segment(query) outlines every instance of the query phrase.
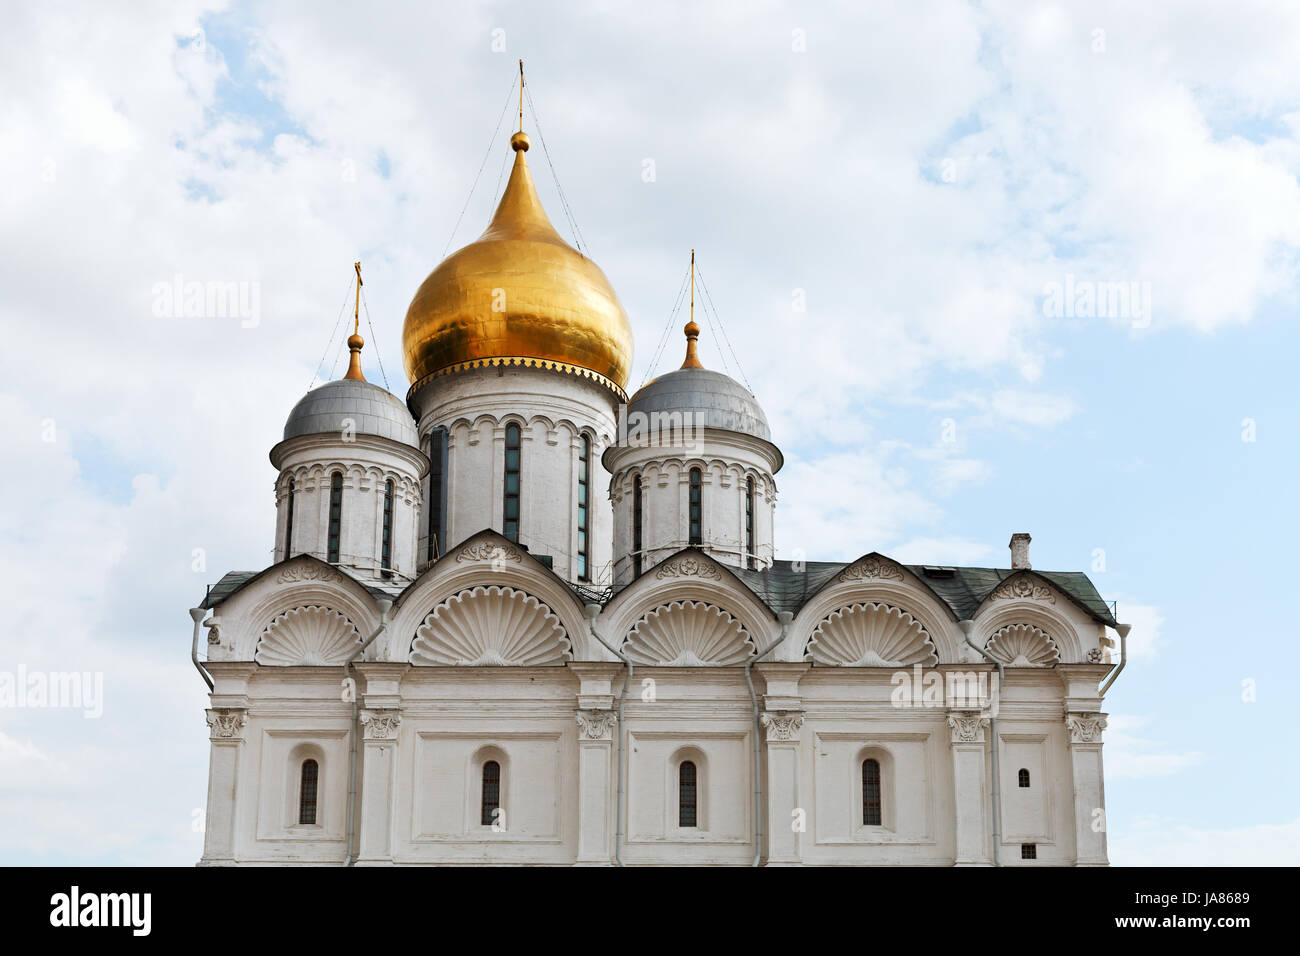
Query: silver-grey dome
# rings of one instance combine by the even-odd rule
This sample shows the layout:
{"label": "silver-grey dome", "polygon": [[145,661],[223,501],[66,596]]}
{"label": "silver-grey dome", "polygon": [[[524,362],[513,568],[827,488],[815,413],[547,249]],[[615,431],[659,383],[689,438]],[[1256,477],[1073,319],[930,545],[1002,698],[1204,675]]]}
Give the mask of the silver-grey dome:
{"label": "silver-grey dome", "polygon": [[388,391],[364,380],[340,379],[322,385],[306,394],[292,409],[285,424],[283,436],[285,440],[304,435],[342,433],[345,419],[352,419],[355,434],[384,437],[418,448],[418,438],[416,425],[406,406]]}
{"label": "silver-grey dome", "polygon": [[723,373],[703,368],[688,367],[671,372],[653,380],[638,391],[629,402],[629,413],[690,413],[690,427],[699,425],[743,433],[771,442],[770,431],[765,414],[752,394],[738,382]]}

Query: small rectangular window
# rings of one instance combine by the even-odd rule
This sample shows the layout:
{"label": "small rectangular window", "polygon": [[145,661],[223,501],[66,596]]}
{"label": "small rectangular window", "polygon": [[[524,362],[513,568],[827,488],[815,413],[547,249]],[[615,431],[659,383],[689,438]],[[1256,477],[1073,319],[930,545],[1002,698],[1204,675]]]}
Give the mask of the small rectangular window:
{"label": "small rectangular window", "polygon": [[1036,849],[1036,844],[1021,844],[1021,858],[1027,860],[1033,860],[1037,858]]}
{"label": "small rectangular window", "polygon": [[386,571],[391,570],[392,528],[393,516],[393,499],[394,485],[392,480],[388,480],[385,485],[382,531],[381,552],[381,570]]}
{"label": "small rectangular window", "polygon": [[582,581],[590,580],[588,534],[589,526],[588,489],[589,482],[588,475],[591,453],[591,442],[589,437],[584,436],[581,441],[580,455],[578,467],[578,486],[577,515],[578,537],[577,572],[578,579]]}
{"label": "small rectangular window", "polygon": [[285,536],[284,559],[286,560],[292,557],[293,530],[296,485],[294,479],[290,478],[288,486],[286,530]]}
{"label": "small rectangular window", "polygon": [[302,763],[300,781],[300,801],[298,821],[300,825],[315,825],[317,813],[318,765],[316,761],[308,759]]}
{"label": "small rectangular window", "polygon": [[339,563],[340,559],[342,475],[337,472],[332,475],[331,482],[327,559],[329,563]]}
{"label": "small rectangular window", "polygon": [[490,826],[499,821],[497,812],[500,806],[500,789],[501,777],[500,766],[497,761],[487,761],[482,767],[481,825]]}
{"label": "small rectangular window", "polygon": [[697,767],[692,761],[685,761],[680,764],[679,771],[679,827],[697,827]]}
{"label": "small rectangular window", "polygon": [[695,546],[702,545],[702,474],[700,469],[696,468],[691,470],[689,474],[689,544]]}
{"label": "small rectangular window", "polygon": [[878,826],[882,824],[881,784],[880,764],[876,759],[867,759],[862,763],[863,825]]}
{"label": "small rectangular window", "polygon": [[510,541],[518,543],[520,522],[521,456],[521,429],[516,423],[506,427],[504,459],[505,471],[503,512],[503,535]]}
{"label": "small rectangular window", "polygon": [[435,428],[430,432],[428,440],[428,453],[430,461],[428,498],[428,517],[426,555],[426,560],[431,561],[440,556],[445,545],[444,507],[445,501],[445,476],[448,442],[445,428]]}
{"label": "small rectangular window", "polygon": [[639,577],[642,572],[642,525],[643,521],[642,482],[641,477],[637,476],[633,483],[633,540],[632,544],[633,556],[633,577]]}

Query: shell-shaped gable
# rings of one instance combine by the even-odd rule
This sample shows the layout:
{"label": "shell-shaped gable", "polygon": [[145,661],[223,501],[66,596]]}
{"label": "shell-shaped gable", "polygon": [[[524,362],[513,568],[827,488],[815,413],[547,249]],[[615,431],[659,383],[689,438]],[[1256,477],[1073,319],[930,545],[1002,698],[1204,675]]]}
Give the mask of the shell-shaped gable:
{"label": "shell-shaped gable", "polygon": [[730,614],[714,605],[687,600],[674,602],[651,611],[631,629],[625,647],[626,655],[636,663],[665,666],[725,666],[743,663],[754,651],[754,645],[741,623]]}
{"label": "shell-shaped gable", "polygon": [[842,608],[829,615],[814,631],[808,645],[805,659],[822,665],[870,667],[906,667],[918,664],[933,666],[938,663],[938,656],[929,634],[911,614],[890,605],[874,603],[861,603]]}
{"label": "shell-shaped gable", "polygon": [[409,657],[411,664],[430,666],[529,666],[561,664],[572,657],[570,642],[558,618],[549,607],[525,592],[508,587],[478,586],[458,593],[437,606],[417,629]]}
{"label": "shell-shaped gable", "polygon": [[258,664],[270,666],[323,666],[344,664],[361,644],[360,633],[343,613],[324,606],[311,605],[291,609],[280,614],[269,624],[259,639],[255,655]]}
{"label": "shell-shaped gable", "polygon": [[1055,642],[1048,633],[1035,626],[1027,624],[1014,624],[1002,628],[990,637],[986,645],[989,654],[1007,666],[1022,667],[1052,667],[1060,661],[1060,654]]}

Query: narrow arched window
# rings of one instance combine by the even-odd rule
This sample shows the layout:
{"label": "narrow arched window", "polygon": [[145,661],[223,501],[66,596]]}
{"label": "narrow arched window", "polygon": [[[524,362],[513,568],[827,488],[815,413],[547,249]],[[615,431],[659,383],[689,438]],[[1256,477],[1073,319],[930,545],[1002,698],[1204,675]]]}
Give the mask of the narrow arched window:
{"label": "narrow arched window", "polygon": [[497,822],[497,812],[500,807],[500,795],[501,773],[500,766],[497,761],[488,761],[483,764],[482,772],[481,825],[489,826]]}
{"label": "narrow arched window", "polygon": [[633,487],[633,540],[632,544],[633,556],[633,577],[639,577],[642,572],[643,503],[642,498],[642,480],[639,475],[634,478]]}
{"label": "narrow arched window", "polygon": [[343,484],[342,474],[336,471],[331,478],[327,560],[331,563],[336,563],[340,562],[341,507]]}
{"label": "narrow arched window", "polygon": [[1028,769],[1023,768],[1019,770],[1018,775],[1019,788],[1030,788],[1030,773]]}
{"label": "narrow arched window", "polygon": [[317,796],[319,769],[316,760],[308,759],[302,763],[300,775],[299,809],[298,820],[299,824],[315,825],[317,816]]}
{"label": "narrow arched window", "polygon": [[589,475],[591,452],[591,439],[585,435],[581,440],[580,456],[578,466],[577,512],[578,540],[577,568],[579,580],[585,581],[590,580],[589,525],[589,509],[588,505]]}
{"label": "narrow arched window", "polygon": [[881,825],[882,821],[881,794],[881,775],[879,762],[874,759],[866,759],[862,764],[863,825]]}
{"label": "narrow arched window", "polygon": [[746,566],[751,569],[755,567],[754,544],[754,478],[748,477],[746,484],[746,496],[745,500],[746,516]]}
{"label": "narrow arched window", "polygon": [[702,545],[702,473],[698,467],[690,470],[689,479],[689,545]]}
{"label": "narrow arched window", "polygon": [[428,440],[428,453],[430,461],[429,486],[427,502],[428,516],[426,560],[431,561],[440,555],[445,546],[444,508],[445,500],[445,479],[448,446],[446,429],[436,428],[430,432]]}
{"label": "narrow arched window", "polygon": [[284,557],[287,561],[292,556],[293,529],[295,498],[296,487],[294,479],[290,478],[288,485],[286,516],[286,527],[284,545]]}
{"label": "narrow arched window", "polygon": [[519,538],[520,508],[521,460],[520,461],[521,431],[517,424],[511,424],[506,427],[504,456],[505,460],[504,479],[503,534],[509,540],[517,543]]}
{"label": "narrow arched window", "polygon": [[697,827],[697,801],[698,797],[697,776],[697,769],[695,763],[690,761],[683,761],[679,767],[679,827]]}
{"label": "narrow arched window", "polygon": [[390,478],[385,484],[382,526],[381,555],[381,570],[390,572],[392,565],[392,535],[394,482]]}

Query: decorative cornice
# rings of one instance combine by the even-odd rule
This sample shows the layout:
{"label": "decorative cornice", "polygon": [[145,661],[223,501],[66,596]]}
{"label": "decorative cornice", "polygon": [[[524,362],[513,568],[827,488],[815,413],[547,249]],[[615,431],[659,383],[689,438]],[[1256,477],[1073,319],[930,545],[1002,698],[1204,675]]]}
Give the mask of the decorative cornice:
{"label": "decorative cornice", "polygon": [[588,379],[608,389],[624,404],[629,400],[626,392],[615,382],[603,375],[587,368],[569,363],[526,356],[498,356],[463,361],[442,368],[428,374],[411,386],[407,394],[408,406],[416,394],[439,377],[479,368],[502,367],[527,367],[551,370]]}
{"label": "decorative cornice", "polygon": [[576,714],[576,721],[579,727],[579,738],[587,740],[612,740],[614,729],[617,722],[617,713],[612,710],[579,710]]}
{"label": "decorative cornice", "polygon": [[721,580],[721,573],[717,566],[710,561],[692,557],[684,557],[677,560],[665,562],[659,566],[656,572],[656,579],[664,580],[695,576],[704,579]]}
{"label": "decorative cornice", "polygon": [[948,715],[948,724],[951,729],[951,743],[981,743],[985,740],[984,729],[990,725],[990,719],[977,713],[961,713]]}
{"label": "decorative cornice", "polygon": [[330,568],[312,564],[289,567],[282,570],[275,579],[275,583],[282,584],[301,583],[305,581],[334,582],[341,582],[345,579],[342,574]]}
{"label": "decorative cornice", "polygon": [[799,713],[775,712],[763,712],[760,717],[760,724],[767,729],[766,739],[770,742],[790,741],[797,740],[803,723],[803,715]]}
{"label": "decorative cornice", "polygon": [[882,579],[904,581],[904,576],[902,568],[890,560],[877,556],[870,556],[863,558],[841,571],[837,577],[837,582],[849,582],[872,579]]}
{"label": "decorative cornice", "polygon": [[360,712],[360,720],[364,728],[364,740],[390,740],[396,738],[401,720],[401,716],[399,710],[369,710]]}
{"label": "decorative cornice", "polygon": [[1052,605],[1056,605],[1056,597],[1053,589],[1043,584],[1039,581],[1027,575],[1022,574],[1008,579],[993,590],[990,595],[991,600],[1032,600],[1043,601]]}
{"label": "decorative cornice", "polygon": [[521,556],[518,550],[512,547],[489,541],[466,547],[457,555],[456,562],[471,561],[490,561],[496,563],[502,563],[506,561],[521,562]]}
{"label": "decorative cornice", "polygon": [[1102,732],[1106,729],[1107,723],[1106,714],[1071,714],[1067,713],[1065,717],[1072,744],[1089,743],[1102,743]]}
{"label": "decorative cornice", "polygon": [[242,740],[242,728],[247,724],[247,711],[243,709],[224,708],[206,710],[206,722],[210,729],[210,739],[216,740],[223,739],[237,739]]}

